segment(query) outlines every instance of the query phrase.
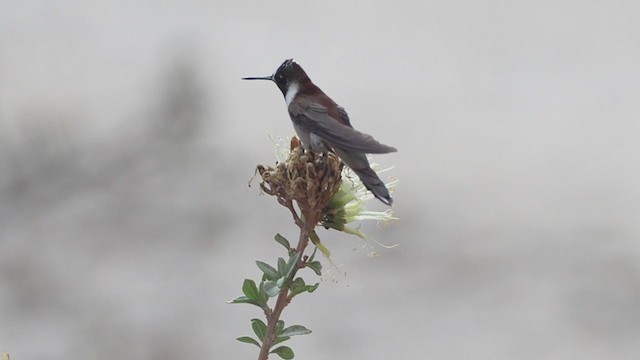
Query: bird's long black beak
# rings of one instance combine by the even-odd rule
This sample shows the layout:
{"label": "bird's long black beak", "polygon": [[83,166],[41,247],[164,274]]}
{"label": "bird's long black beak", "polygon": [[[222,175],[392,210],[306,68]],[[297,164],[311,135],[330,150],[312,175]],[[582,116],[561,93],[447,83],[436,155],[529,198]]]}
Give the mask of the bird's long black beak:
{"label": "bird's long black beak", "polygon": [[273,80],[272,76],[265,76],[261,77],[247,77],[241,78],[244,80],[267,80],[271,81]]}

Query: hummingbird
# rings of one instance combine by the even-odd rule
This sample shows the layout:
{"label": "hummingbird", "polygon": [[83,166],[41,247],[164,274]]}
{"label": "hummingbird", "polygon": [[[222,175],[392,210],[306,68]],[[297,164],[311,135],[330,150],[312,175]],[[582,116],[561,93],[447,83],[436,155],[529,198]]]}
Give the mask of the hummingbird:
{"label": "hummingbird", "polygon": [[318,87],[312,82],[302,67],[289,58],[283,62],[272,75],[259,77],[246,77],[242,80],[269,80],[274,82],[283,94],[294,129],[301,141],[305,150],[322,153],[332,151],[340,157],[342,161],[356,173],[365,186],[374,196],[387,205],[391,206],[393,201],[386,186],[371,167],[366,156],[367,153],[378,154],[396,152],[396,148],[382,144],[369,135],[354,129],[346,111],[329,97]]}

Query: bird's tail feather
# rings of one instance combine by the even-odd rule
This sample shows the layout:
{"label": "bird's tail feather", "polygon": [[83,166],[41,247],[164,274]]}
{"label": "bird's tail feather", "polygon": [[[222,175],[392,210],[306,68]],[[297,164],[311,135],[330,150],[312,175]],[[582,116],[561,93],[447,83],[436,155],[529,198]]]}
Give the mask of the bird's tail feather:
{"label": "bird's tail feather", "polygon": [[354,153],[346,152],[340,149],[334,149],[335,151],[345,164],[351,168],[358,176],[367,189],[372,192],[374,196],[387,205],[392,206],[393,201],[384,183],[378,176],[375,171],[371,168],[365,153]]}

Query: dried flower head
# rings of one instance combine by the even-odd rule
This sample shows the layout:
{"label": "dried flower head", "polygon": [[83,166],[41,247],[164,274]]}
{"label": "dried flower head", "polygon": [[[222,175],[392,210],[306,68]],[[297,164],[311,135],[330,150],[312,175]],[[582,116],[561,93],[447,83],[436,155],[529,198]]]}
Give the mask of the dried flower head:
{"label": "dried flower head", "polygon": [[279,202],[284,205],[294,199],[302,210],[311,210],[321,213],[328,205],[332,197],[340,188],[343,163],[334,153],[317,154],[310,151],[305,151],[297,138],[292,138],[290,148],[291,152],[286,160],[279,163],[274,167],[258,165],[257,170],[262,179],[261,187],[264,192],[277,197]]}

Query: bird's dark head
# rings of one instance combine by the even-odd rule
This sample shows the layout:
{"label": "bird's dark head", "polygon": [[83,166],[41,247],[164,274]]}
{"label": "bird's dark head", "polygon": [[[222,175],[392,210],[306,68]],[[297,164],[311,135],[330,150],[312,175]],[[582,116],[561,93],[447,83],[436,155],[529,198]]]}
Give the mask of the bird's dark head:
{"label": "bird's dark head", "polygon": [[255,77],[246,77],[242,80],[270,80],[274,82],[286,97],[289,88],[292,86],[299,87],[299,85],[309,79],[302,67],[291,59],[288,59],[283,62],[271,76]]}

